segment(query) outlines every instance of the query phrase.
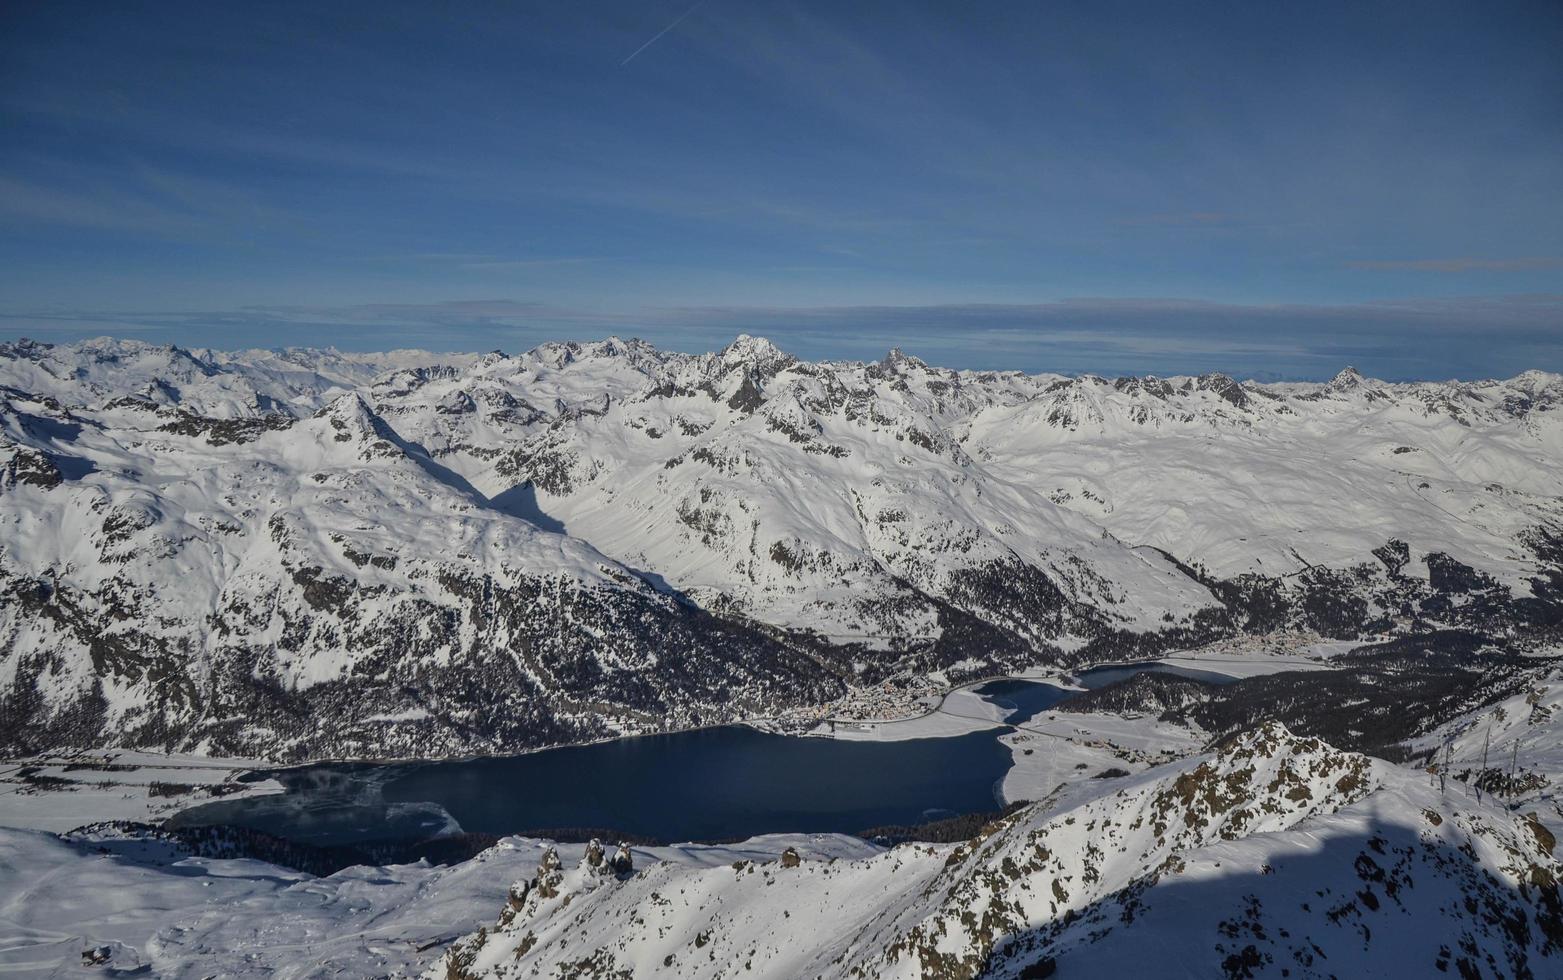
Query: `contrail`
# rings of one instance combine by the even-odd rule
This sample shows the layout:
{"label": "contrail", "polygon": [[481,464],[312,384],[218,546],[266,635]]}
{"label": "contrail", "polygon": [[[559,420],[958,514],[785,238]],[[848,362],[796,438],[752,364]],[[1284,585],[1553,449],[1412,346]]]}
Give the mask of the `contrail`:
{"label": "contrail", "polygon": [[699,0],[681,15],[649,39],[621,62],[621,67],[625,66],[637,56],[674,28],[703,4],[705,0]]}

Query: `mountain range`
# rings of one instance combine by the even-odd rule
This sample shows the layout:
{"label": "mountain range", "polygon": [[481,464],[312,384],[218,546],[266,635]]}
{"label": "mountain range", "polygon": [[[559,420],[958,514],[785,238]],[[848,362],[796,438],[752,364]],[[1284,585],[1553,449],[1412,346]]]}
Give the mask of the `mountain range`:
{"label": "mountain range", "polygon": [[0,752],[23,753],[66,745],[139,746],[290,760],[483,753],[784,714],[905,671],[942,671],[947,680],[1132,659],[1229,636],[1297,629],[1344,639],[1457,629],[1518,653],[1556,639],[1563,600],[1563,376],[1532,371],[1504,381],[1383,383],[1346,369],[1327,383],[1255,383],[1222,376],[1105,378],[941,369],[895,350],[878,362],[808,362],[744,335],[717,353],[676,354],[633,340],[546,344],[523,354],[346,353],[325,349],[219,352],[120,340],[0,344]]}

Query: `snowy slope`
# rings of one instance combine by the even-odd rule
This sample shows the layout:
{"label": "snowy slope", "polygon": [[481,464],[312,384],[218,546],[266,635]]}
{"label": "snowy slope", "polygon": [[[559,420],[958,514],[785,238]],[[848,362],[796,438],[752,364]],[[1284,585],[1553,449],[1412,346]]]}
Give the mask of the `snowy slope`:
{"label": "snowy slope", "polygon": [[905,845],[863,860],[751,863],[704,869],[665,863],[629,875],[591,866],[552,870],[546,860],[536,877],[516,883],[500,920],[454,947],[427,976],[482,977],[1036,977],[1052,975],[1253,976],[1408,975],[1453,970],[1476,976],[1551,975],[1563,956],[1563,920],[1551,834],[1527,816],[1441,794],[1420,776],[1270,726],[1237,738],[1214,753],[1022,809],[961,846]]}
{"label": "snowy slope", "polygon": [[951,681],[1037,666],[1130,659],[1238,633],[1303,628],[1341,639],[1430,625],[1461,626],[1524,649],[1554,636],[1563,608],[1563,377],[1532,372],[1504,382],[1385,384],[1346,371],[1327,385],[1258,385],[1221,377],[1105,379],[944,370],[895,351],[879,362],[802,362],[759,338],[700,355],[663,352],[637,340],[547,344],[521,355],[346,354],[330,350],[212,352],[103,339],[72,345],[0,344],[0,747],[28,753],[68,744],[116,744],[288,758],[491,751],[781,713],[902,671],[945,671]]}
{"label": "snowy slope", "polygon": [[[449,867],[416,864],[350,868],[321,878],[254,860],[200,857],[153,836],[117,834],[106,828],[86,828],[62,837],[31,831],[0,829],[0,974],[25,977],[140,975],[163,977],[416,977],[456,939],[488,920],[512,881],[536,868],[548,843],[512,837],[468,860]],[[816,860],[863,857],[879,850],[861,841],[832,835],[778,835],[729,846],[635,849],[634,862],[643,866],[662,861],[693,867],[723,866],[735,860],[773,860],[788,846]],[[106,963],[85,966],[82,953],[104,949]],[[567,865],[581,861],[581,845],[561,847]]]}
{"label": "snowy slope", "polygon": [[1065,383],[1045,397],[1008,410],[983,412],[971,421],[967,449],[1005,474],[1044,473],[1064,505],[1092,515],[1124,539],[1163,548],[1222,577],[1249,572],[1287,574],[1311,565],[1348,566],[1362,559],[1364,542],[1406,541],[1411,551],[1402,573],[1425,579],[1424,554],[1442,552],[1501,580],[1520,585],[1533,569],[1514,560],[1514,541],[1526,528],[1558,522],[1563,473],[1557,466],[1563,435],[1552,414],[1563,389],[1556,376],[1533,373],[1500,383],[1392,385],[1366,380],[1348,370],[1324,386],[1212,386],[1207,379],[1171,379],[1154,387],[1083,378]]}
{"label": "snowy slope", "polygon": [[398,436],[352,391],[305,419],[269,414],[248,425],[133,404],[76,412],[25,399],[0,404],[0,432],[70,479],[14,482],[0,497],[0,629],[6,720],[38,748],[110,738],[126,744],[180,744],[222,752],[257,750],[276,757],[468,750],[603,736],[655,717],[653,725],[697,722],[700,711],[739,711],[829,693],[828,681],[798,676],[801,658],[677,603],[579,539],[557,534],[498,508]]}
{"label": "snowy slope", "polygon": [[135,398],[166,406],[179,405],[199,415],[232,418],[277,411],[304,415],[337,395],[364,386],[387,371],[441,364],[467,364],[476,359],[471,355],[436,354],[419,351],[394,351],[376,354],[352,354],[329,349],[295,349],[225,352],[154,345],[105,337],[61,347],[24,340],[0,346],[0,385],[75,406],[94,407],[118,398]]}
{"label": "snowy slope", "polygon": [[744,337],[715,355],[666,355],[637,342],[553,345],[460,372],[375,389],[376,404],[488,493],[520,493],[566,529],[631,565],[655,572],[702,604],[845,641],[891,644],[939,633],[944,602],[1037,644],[1072,647],[1109,629],[1164,629],[1220,602],[1157,550],[1218,580],[1248,575],[1327,588],[1349,570],[1362,591],[1383,595],[1435,582],[1446,559],[1522,596],[1550,563],[1531,543],[1563,520],[1563,429],[1557,422],[1563,378],[1534,372],[1503,382],[1390,385],[1346,371],[1325,385],[1243,385],[1224,377],[1100,379],[948,371],[895,352],[876,364],[799,362],[762,340]]}
{"label": "snowy slope", "polygon": [[1522,691],[1444,724],[1411,745],[1468,787],[1467,792],[1526,799],[1554,812],[1546,816],[1563,824],[1563,798],[1559,798],[1559,787],[1563,785],[1563,671],[1551,668],[1540,670]]}

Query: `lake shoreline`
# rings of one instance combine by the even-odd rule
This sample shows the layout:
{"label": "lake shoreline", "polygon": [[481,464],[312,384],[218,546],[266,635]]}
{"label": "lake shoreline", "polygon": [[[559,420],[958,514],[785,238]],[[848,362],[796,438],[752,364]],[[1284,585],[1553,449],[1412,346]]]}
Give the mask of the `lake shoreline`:
{"label": "lake shoreline", "polygon": [[[1089,689],[1080,685],[1080,678],[1093,672],[1169,666],[1167,661],[1186,657],[1097,664],[1080,670],[1066,671],[1045,668],[973,679],[951,687],[941,693],[937,704],[918,715],[885,719],[820,718],[806,730],[797,730],[801,720],[760,716],[526,748],[502,753],[460,755],[444,757],[415,756],[382,758],[368,757],[335,758],[246,769],[236,776],[242,782],[270,779],[281,781],[289,774],[320,767],[364,768],[475,763],[492,760],[516,759],[573,748],[587,748],[731,728],[741,728],[780,737],[867,743],[905,742],[926,739],[956,738],[984,731],[994,731],[998,736],[1015,727],[997,716],[945,715],[958,721],[954,726],[915,728],[916,724],[940,716],[951,698],[974,694],[978,689],[992,684],[1012,681],[1048,685],[1077,694]],[[902,734],[884,733],[882,727],[914,725],[913,729]],[[211,801],[202,801],[168,815],[170,819]],[[839,728],[833,731],[821,730],[833,723]],[[990,705],[984,698],[973,699]],[[996,794],[998,803],[1006,802]]]}

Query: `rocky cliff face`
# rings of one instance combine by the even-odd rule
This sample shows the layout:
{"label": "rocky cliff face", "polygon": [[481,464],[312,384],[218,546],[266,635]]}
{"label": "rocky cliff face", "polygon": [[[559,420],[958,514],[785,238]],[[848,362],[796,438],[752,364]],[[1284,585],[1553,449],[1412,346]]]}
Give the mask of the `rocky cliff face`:
{"label": "rocky cliff face", "polygon": [[1562,378],[1535,372],[1502,382],[1388,385],[1347,372],[1326,385],[1259,385],[1226,378],[1071,378],[939,369],[896,351],[878,363],[805,363],[751,337],[710,355],[668,354],[637,341],[545,345],[520,356],[191,351],[120,341],[0,345],[0,744],[9,753],[65,744],[113,743],[298,757],[486,752],[773,713],[909,667],[972,675],[1033,665],[1122,659],[1229,633],[1301,626],[1342,638],[1437,622],[1522,648],[1556,633],[1563,596]]}

